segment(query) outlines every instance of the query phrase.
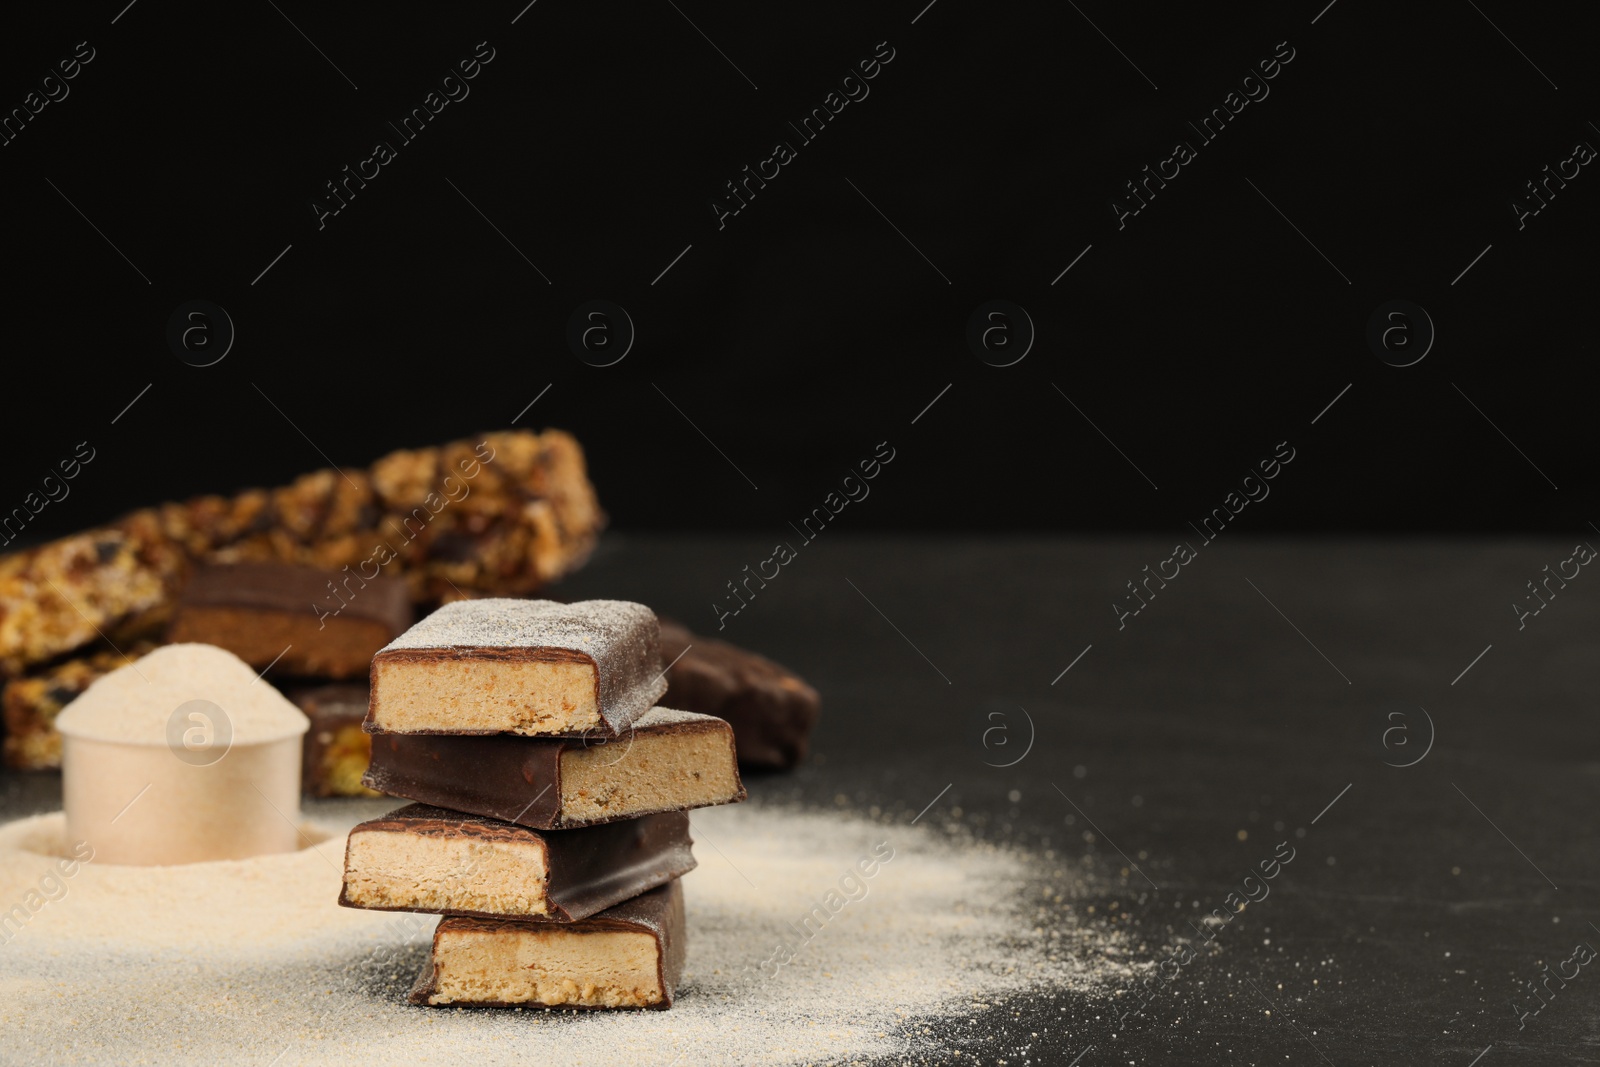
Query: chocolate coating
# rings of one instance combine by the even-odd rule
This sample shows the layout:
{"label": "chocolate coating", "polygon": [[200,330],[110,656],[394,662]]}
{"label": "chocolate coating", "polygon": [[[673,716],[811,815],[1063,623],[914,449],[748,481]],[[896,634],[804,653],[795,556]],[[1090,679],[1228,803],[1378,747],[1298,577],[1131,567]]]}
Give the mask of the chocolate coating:
{"label": "chocolate coating", "polygon": [[278,674],[304,677],[357,678],[367,674],[373,654],[409,626],[412,612],[407,585],[399,579],[376,576],[372,578],[286,563],[241,563],[198,567],[181,595],[165,636],[168,643],[208,643],[227,649],[258,669],[273,668]]}
{"label": "chocolate coating", "polygon": [[814,689],[793,673],[768,659],[725,642],[693,633],[675,621],[660,621],[661,654],[665,663],[668,691],[662,702],[669,706],[717,716],[728,721],[734,730],[739,763],[745,768],[788,770],[800,762],[807,753],[810,735],[820,715],[820,697]]}
{"label": "chocolate coating", "polygon": [[[316,615],[316,604],[344,619],[357,618],[379,623],[396,636],[404,632],[412,623],[413,611],[406,583],[398,578],[379,576],[369,579],[334,571],[275,562],[224,564],[207,564],[196,568],[179,597],[179,611],[188,606],[222,607]],[[330,582],[342,592],[337,595],[328,588]]]}

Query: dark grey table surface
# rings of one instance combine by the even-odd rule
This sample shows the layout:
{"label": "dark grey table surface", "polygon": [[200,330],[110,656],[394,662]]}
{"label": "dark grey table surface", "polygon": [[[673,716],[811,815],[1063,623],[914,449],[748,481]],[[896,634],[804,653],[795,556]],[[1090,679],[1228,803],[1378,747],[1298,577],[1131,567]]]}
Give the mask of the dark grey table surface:
{"label": "dark grey table surface", "polygon": [[[1113,922],[1137,932],[1132,960],[1153,969],[1176,949],[1281,841],[1296,850],[1261,899],[1223,928],[1131,1019],[1116,1021],[1140,997],[1119,981],[1089,992],[1040,991],[989,1007],[979,1026],[952,1027],[940,1038],[966,1062],[1121,1064],[1571,1064],[1600,1062],[1600,974],[1594,966],[1530,992],[1584,941],[1600,949],[1600,863],[1593,817],[1600,783],[1600,733],[1595,726],[1600,580],[1583,568],[1536,614],[1520,619],[1512,603],[1537,606],[1526,585],[1574,554],[1561,542],[1262,541],[1223,536],[1206,546],[1136,614],[1120,619],[1113,602],[1135,607],[1124,584],[1173,554],[1167,540],[849,539],[828,534],[805,546],[718,634],[795,667],[825,695],[813,758],[795,774],[752,779],[753,795],[824,807],[883,808],[908,822],[931,804],[923,824],[1031,849],[1044,878],[1116,909],[1040,910],[1039,924]],[[772,554],[766,539],[642,539],[611,535],[589,566],[555,590],[560,596],[639,599],[705,633],[715,633],[727,583]],[[58,806],[60,785],[52,775],[4,775],[5,817]]]}

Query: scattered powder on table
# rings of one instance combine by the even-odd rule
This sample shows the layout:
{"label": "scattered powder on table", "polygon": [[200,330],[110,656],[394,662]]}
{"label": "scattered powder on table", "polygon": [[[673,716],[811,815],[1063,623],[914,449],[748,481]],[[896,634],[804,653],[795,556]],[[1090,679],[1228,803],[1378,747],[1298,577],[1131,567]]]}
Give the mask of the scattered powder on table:
{"label": "scattered powder on table", "polygon": [[[411,1007],[404,998],[425,957],[434,917],[343,909],[336,905],[346,827],[298,853],[167,868],[115,867],[91,862],[43,884],[63,846],[60,815],[39,816],[0,827],[0,902],[48,899],[0,951],[0,1062],[61,1063],[460,1064],[666,1065],[811,1063],[861,1058],[948,1057],[927,1028],[1011,992],[1103,989],[1112,934],[1075,927],[1082,944],[1051,943],[1035,928],[1033,858],[1019,851],[948,840],[923,828],[753,804],[693,813],[699,868],[684,878],[689,924],[687,969],[673,1010],[617,1013]],[[850,876],[859,860],[879,857],[892,854],[869,878]],[[350,824],[386,805],[353,803]]]}

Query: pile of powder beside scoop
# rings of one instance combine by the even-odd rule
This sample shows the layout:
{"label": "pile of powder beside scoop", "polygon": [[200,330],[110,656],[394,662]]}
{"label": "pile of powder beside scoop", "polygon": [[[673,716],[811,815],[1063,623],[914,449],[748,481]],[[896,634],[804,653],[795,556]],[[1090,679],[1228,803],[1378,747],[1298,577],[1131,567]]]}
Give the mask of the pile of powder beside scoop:
{"label": "pile of powder beside scoop", "polygon": [[[690,930],[688,967],[673,1011],[610,1013],[477,1008],[445,1012],[407,1005],[406,996],[430,943],[434,916],[360,911],[337,906],[344,833],[299,852],[235,862],[143,869],[83,864],[61,901],[50,903],[0,955],[0,1062],[212,1064],[237,1060],[241,1049],[259,1050],[259,1063],[280,1055],[279,1067],[371,1063],[470,1063],[477,1067],[551,1062],[580,1067],[711,1067],[877,1061],[965,1062],[938,1035],[963,1028],[999,997],[1103,994],[1131,983],[1133,946],[1120,928],[1078,923],[1064,910],[1059,941],[1038,932],[1038,857],[1017,850],[944,838],[926,828],[763,804],[702,809],[693,815],[695,837],[717,844],[685,879]],[[59,816],[45,815],[0,828],[0,901],[34,885],[60,842]],[[776,971],[761,966],[779,943],[793,943],[813,904],[883,840],[895,849],[862,898],[848,904]],[[348,809],[339,831],[394,804],[387,799],[322,805],[321,817]],[[1072,894],[1073,874],[1059,867],[1048,875]]]}

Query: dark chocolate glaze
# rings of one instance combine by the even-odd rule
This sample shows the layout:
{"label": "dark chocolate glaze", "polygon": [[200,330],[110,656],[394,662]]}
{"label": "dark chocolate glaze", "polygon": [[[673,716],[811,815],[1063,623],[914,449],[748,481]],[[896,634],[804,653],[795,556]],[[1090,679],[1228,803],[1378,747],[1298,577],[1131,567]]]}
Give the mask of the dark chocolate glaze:
{"label": "dark chocolate glaze", "polygon": [[[407,584],[401,579],[379,576],[367,579],[355,574],[284,563],[254,562],[247,563],[202,565],[195,570],[180,595],[178,611],[187,606],[218,607],[315,615],[317,604],[344,617],[374,621],[384,625],[391,635],[400,635],[412,624],[413,610]],[[339,591],[337,595],[328,588],[331,581]],[[346,594],[345,580],[351,583]]]}
{"label": "dark chocolate glaze", "polygon": [[719,716],[732,724],[741,766],[755,769],[789,770],[803,759],[820,712],[819,693],[792,672],[762,656],[717,639],[695,634],[673,620],[661,619],[660,626],[661,651],[669,688],[662,701],[666,706]]}
{"label": "dark chocolate glaze", "polygon": [[[646,1008],[664,1011],[672,1006],[676,986],[681,977],[686,953],[686,920],[681,882],[676,879],[665,885],[563,929],[575,933],[598,933],[633,930],[648,933],[656,938],[658,977],[663,994],[662,1001]],[[455,931],[514,932],[530,923],[501,919],[446,918],[435,929],[434,942],[436,947],[441,933]],[[426,1005],[429,996],[437,991],[432,953],[410,994],[410,1003]],[[479,1002],[453,1001],[446,1005],[429,1005],[439,1007],[531,1007],[530,1002],[483,1001]],[[552,1009],[616,1010],[591,1005],[565,1004],[547,1006]]]}
{"label": "dark chocolate glaze", "polygon": [[[691,852],[688,816],[681,812],[662,813],[557,833],[545,833],[504,822],[421,804],[410,804],[379,818],[358,825],[351,832],[351,838],[364,831],[391,832],[524,844],[543,849],[547,874],[545,888],[551,911],[550,916],[507,916],[462,909],[382,908],[372,910],[415,911],[490,919],[514,918],[525,922],[570,923],[587,918],[673,880],[697,866]],[[366,907],[352,903],[342,888],[338,903],[347,907]]]}

